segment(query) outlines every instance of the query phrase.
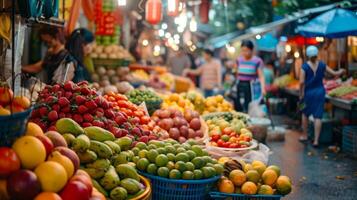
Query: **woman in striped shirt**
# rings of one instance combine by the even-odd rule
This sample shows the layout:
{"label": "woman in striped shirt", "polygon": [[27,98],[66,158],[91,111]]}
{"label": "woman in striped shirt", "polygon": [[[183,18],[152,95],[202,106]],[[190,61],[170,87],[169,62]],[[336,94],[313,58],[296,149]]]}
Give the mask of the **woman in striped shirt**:
{"label": "woman in striped shirt", "polygon": [[[263,63],[262,59],[258,57],[253,55],[254,45],[252,41],[247,40],[242,42],[241,47],[241,56],[237,60],[237,78],[239,82],[237,86],[237,98],[235,102],[235,109],[239,111],[243,111],[247,112],[249,103],[252,101],[252,95],[251,82],[255,81],[258,79],[260,83],[261,87],[261,92],[264,97],[265,93],[265,85],[264,76],[262,68],[263,68]],[[243,107],[240,101],[242,94],[244,98],[244,102]]]}

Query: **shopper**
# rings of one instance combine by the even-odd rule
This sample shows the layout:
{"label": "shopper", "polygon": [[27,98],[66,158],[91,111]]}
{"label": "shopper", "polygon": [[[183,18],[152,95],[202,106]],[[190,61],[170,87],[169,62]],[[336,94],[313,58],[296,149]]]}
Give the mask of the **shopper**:
{"label": "shopper", "polygon": [[214,58],[213,55],[213,51],[209,50],[210,49],[205,49],[203,52],[203,57],[205,61],[199,68],[194,70],[192,69],[185,69],[183,73],[184,77],[188,74],[192,74],[198,76],[200,76],[201,83],[200,85],[204,92],[205,97],[207,97],[215,95],[215,90],[220,90],[221,88],[222,80],[221,65],[220,61]]}
{"label": "shopper", "polygon": [[[258,57],[253,54],[254,49],[254,45],[252,41],[246,40],[241,43],[241,56],[237,60],[237,78],[239,82],[237,85],[237,97],[235,101],[235,109],[239,111],[243,111],[247,112],[249,103],[252,101],[252,92],[251,85],[256,81],[260,81],[261,92],[264,97],[265,93],[266,93],[265,88],[265,84],[263,71],[262,67],[263,63],[262,59]],[[243,94],[244,101],[244,105],[241,104],[240,99]]]}
{"label": "shopper", "polygon": [[86,29],[82,28],[73,31],[68,39],[67,43],[66,44],[66,48],[69,52],[74,60],[76,64],[75,75],[73,79],[74,82],[77,82],[85,80],[90,81],[91,79],[88,71],[92,71],[87,69],[88,66],[85,65],[85,60],[89,55],[92,50],[92,44],[94,40],[94,36],[93,33]]}
{"label": "shopper", "polygon": [[264,67],[263,70],[264,77],[265,83],[266,88],[268,88],[273,84],[274,78],[274,61],[272,60],[268,60],[270,61],[266,62]]}
{"label": "shopper", "polygon": [[[36,74],[43,70],[46,72],[45,79],[41,80],[47,84],[58,83],[68,80],[72,80],[74,76],[74,63],[69,61],[68,60],[70,54],[65,48],[65,38],[62,29],[53,27],[46,27],[48,26],[40,28],[40,35],[41,39],[47,47],[47,52],[43,60],[36,62],[38,63],[27,65],[22,67],[22,71],[26,73]],[[65,68],[66,64],[68,67],[67,75],[60,73],[61,69]]]}
{"label": "shopper", "polygon": [[170,57],[167,64],[172,74],[179,76],[182,76],[183,74],[184,69],[190,69],[191,67],[191,61],[187,54],[185,53],[183,48],[181,46],[177,52],[176,52],[174,56]]}
{"label": "shopper", "polygon": [[318,148],[319,142],[319,138],[321,130],[322,124],[321,120],[323,115],[325,99],[325,89],[323,83],[323,79],[326,70],[330,74],[336,76],[340,76],[346,71],[342,69],[334,71],[321,61],[318,60],[318,51],[317,47],[313,46],[309,46],[306,50],[306,54],[309,60],[302,65],[302,69],[300,75],[300,96],[302,113],[302,118],[303,134],[300,138],[300,141],[307,141],[308,116],[313,116],[314,120],[314,136],[313,146]]}

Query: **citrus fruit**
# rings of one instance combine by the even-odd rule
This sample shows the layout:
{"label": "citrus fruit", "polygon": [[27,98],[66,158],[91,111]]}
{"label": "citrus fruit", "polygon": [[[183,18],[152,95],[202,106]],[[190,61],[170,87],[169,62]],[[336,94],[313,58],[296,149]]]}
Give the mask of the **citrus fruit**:
{"label": "citrus fruit", "polygon": [[201,170],[197,169],[196,169],[193,171],[194,175],[194,179],[202,179],[203,177],[203,172]]}
{"label": "citrus fruit", "polygon": [[247,180],[255,183],[258,183],[260,179],[260,174],[255,170],[250,170],[247,172],[246,173]]}
{"label": "citrus fruit", "polygon": [[253,195],[257,193],[257,188],[256,184],[250,181],[246,182],[242,185],[241,190],[242,193],[245,194],[249,195]]}
{"label": "citrus fruit", "polygon": [[15,105],[19,106],[25,109],[30,107],[31,103],[29,99],[27,97],[23,96],[15,96],[12,103]]}
{"label": "citrus fruit", "polygon": [[139,142],[134,146],[140,149],[141,150],[148,148],[147,147],[147,145],[143,142]]}
{"label": "citrus fruit", "polygon": [[167,153],[165,148],[161,147],[156,149],[157,150],[159,154],[166,154]]}
{"label": "citrus fruit", "polygon": [[213,163],[213,161],[211,157],[209,156],[202,156],[203,160],[204,158],[205,163]]}
{"label": "citrus fruit", "polygon": [[276,188],[279,193],[283,195],[286,195],[290,193],[292,189],[291,181],[289,177],[285,176],[279,176],[276,182]]}
{"label": "citrus fruit", "polygon": [[200,169],[201,168],[206,164],[203,158],[199,157],[197,157],[193,159],[190,161],[194,164],[196,169]]}
{"label": "citrus fruit", "polygon": [[194,179],[194,173],[191,171],[184,171],[182,175],[182,179],[190,180]]}
{"label": "citrus fruit", "polygon": [[45,161],[46,157],[46,150],[43,144],[40,140],[33,136],[24,136],[15,141],[15,142],[12,147],[20,159],[22,167],[26,169],[33,169],[41,163]]}
{"label": "citrus fruit", "polygon": [[146,168],[147,170],[147,168],[150,163],[148,160],[149,159],[143,158],[141,158],[137,161],[136,166],[139,170],[140,170],[144,171]]}
{"label": "citrus fruit", "polygon": [[185,151],[187,150],[182,147],[180,147],[176,149],[176,154],[183,153],[187,152]]}
{"label": "citrus fruit", "polygon": [[182,172],[186,170],[186,166],[185,162],[181,161],[179,161],[175,163],[175,169],[180,170],[178,171]]}
{"label": "citrus fruit", "polygon": [[165,149],[167,153],[170,153],[175,154],[176,153],[176,149],[172,146],[166,146]]}
{"label": "citrus fruit", "polygon": [[274,192],[271,186],[267,185],[262,185],[259,187],[258,194],[267,195],[273,195]]}
{"label": "citrus fruit", "polygon": [[166,166],[169,170],[175,169],[175,163],[173,161],[169,161]]}
{"label": "citrus fruit", "polygon": [[35,199],[33,200],[62,200],[62,198],[57,194],[53,192],[43,192],[39,194],[35,197]]}
{"label": "citrus fruit", "polygon": [[139,151],[138,156],[141,158],[146,158],[148,151],[144,149],[144,150]]}
{"label": "citrus fruit", "polygon": [[67,175],[67,178],[69,178],[73,176],[74,172],[74,166],[71,160],[65,156],[63,156],[60,152],[56,151],[53,151],[49,156],[47,160],[49,161],[53,161],[58,163],[62,165],[66,171]]}
{"label": "citrus fruit", "polygon": [[158,150],[152,149],[147,152],[147,156],[146,156],[150,162],[154,163],[156,159],[156,157],[160,154],[156,151]]}
{"label": "citrus fruit", "polygon": [[183,143],[185,144],[180,145],[187,150],[190,150],[191,149],[191,145],[187,143]]}
{"label": "citrus fruit", "polygon": [[202,167],[202,169],[201,169],[203,173],[204,177],[204,178],[208,178],[212,177],[216,175],[216,173],[213,167]]}
{"label": "citrus fruit", "polygon": [[193,171],[195,168],[194,164],[190,162],[186,162],[188,163],[185,163],[185,167],[187,171]]}
{"label": "citrus fruit", "polygon": [[40,126],[35,123],[31,122],[28,122],[27,127],[25,134],[25,135],[32,136],[44,135],[44,133]]}
{"label": "citrus fruit", "polygon": [[166,155],[162,154],[161,154],[157,156],[155,160],[156,165],[160,167],[166,166],[169,160],[168,159]]}
{"label": "citrus fruit", "polygon": [[157,166],[154,164],[152,163],[148,165],[147,167],[147,171],[150,175],[151,174],[155,175],[157,171]]}
{"label": "citrus fruit", "polygon": [[9,115],[11,114],[10,110],[0,107],[0,116],[4,116]]}
{"label": "citrus fruit", "polygon": [[215,164],[214,163],[213,167],[216,171],[217,174],[222,174],[224,171],[224,166],[221,164],[217,164],[219,163]]}
{"label": "citrus fruit", "polygon": [[189,160],[191,160],[197,156],[195,152],[191,150],[189,150],[185,153],[189,156]]}
{"label": "citrus fruit", "polygon": [[241,186],[245,181],[246,183],[246,175],[243,171],[239,170],[232,170],[229,175],[229,179],[232,181],[235,186]]}
{"label": "citrus fruit", "polygon": [[67,181],[67,173],[64,167],[56,162],[52,161],[46,161],[37,166],[34,172],[37,176],[41,184],[42,188],[43,191],[48,192],[53,192],[57,193],[59,191],[66,185]]}
{"label": "citrus fruit", "polygon": [[169,161],[175,161],[175,155],[173,153],[169,153],[166,155]]}
{"label": "citrus fruit", "polygon": [[273,170],[271,169],[267,169],[269,170],[265,170],[262,175],[262,179],[264,184],[268,185],[273,186],[278,177],[277,173]]}
{"label": "citrus fruit", "polygon": [[273,170],[278,174],[276,175],[280,176],[281,171],[279,167],[275,165],[272,165],[268,166],[266,170],[271,169],[269,170]]}
{"label": "citrus fruit", "polygon": [[139,156],[134,156],[132,160],[133,162],[133,163],[137,164],[137,163],[140,158]]}
{"label": "citrus fruit", "polygon": [[178,161],[188,162],[189,160],[190,162],[189,157],[186,153],[178,153],[175,158],[176,163]]}
{"label": "citrus fruit", "polygon": [[223,164],[232,159],[228,157],[221,157],[220,159],[219,157],[218,163]]}
{"label": "citrus fruit", "polygon": [[169,178],[172,179],[181,179],[181,172],[180,171],[176,169],[172,169],[169,173]]}
{"label": "citrus fruit", "polygon": [[250,164],[245,164],[243,168],[245,169],[243,170],[246,174],[249,170],[253,170],[253,166]]}
{"label": "citrus fruit", "polygon": [[233,182],[227,179],[223,179],[222,181],[221,179],[218,185],[218,190],[223,193],[234,193],[235,189],[234,184],[232,183]]}
{"label": "citrus fruit", "polygon": [[266,166],[263,162],[259,161],[253,161],[252,164],[253,169],[254,169],[259,172],[260,175],[264,173],[263,172],[266,170]]}
{"label": "citrus fruit", "polygon": [[201,147],[197,145],[193,145],[191,148],[191,150],[195,152],[197,156],[203,156],[203,151]]}
{"label": "citrus fruit", "polygon": [[140,149],[136,147],[132,148],[134,149],[131,149],[135,156],[139,156],[138,155],[140,151]]}
{"label": "citrus fruit", "polygon": [[158,176],[167,178],[169,175],[170,170],[166,167],[160,167],[157,171]]}
{"label": "citrus fruit", "polygon": [[149,145],[148,145],[147,149],[150,150],[158,148],[154,145],[152,144],[151,144]]}

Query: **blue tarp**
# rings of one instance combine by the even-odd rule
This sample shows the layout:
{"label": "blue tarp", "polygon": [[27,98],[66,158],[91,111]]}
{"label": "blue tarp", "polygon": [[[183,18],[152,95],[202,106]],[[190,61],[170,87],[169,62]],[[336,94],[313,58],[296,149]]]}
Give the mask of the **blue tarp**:
{"label": "blue tarp", "polygon": [[259,39],[256,41],[258,49],[259,50],[263,51],[267,51],[271,52],[275,50],[278,43],[278,39],[271,34],[272,33],[268,33],[264,35],[263,35],[261,39]]}
{"label": "blue tarp", "polygon": [[298,27],[297,30],[300,34],[306,37],[319,37],[317,36],[332,38],[337,38],[344,37],[352,35],[357,35],[357,17],[356,13],[343,9],[338,8],[326,12],[314,18],[308,22],[304,25]]}

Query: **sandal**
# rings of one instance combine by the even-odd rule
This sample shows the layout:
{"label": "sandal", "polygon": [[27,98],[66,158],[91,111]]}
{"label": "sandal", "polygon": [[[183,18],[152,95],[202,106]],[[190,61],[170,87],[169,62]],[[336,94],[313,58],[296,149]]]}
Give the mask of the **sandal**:
{"label": "sandal", "polygon": [[299,139],[300,142],[304,143],[308,141],[308,138],[306,137],[302,137],[302,135]]}

